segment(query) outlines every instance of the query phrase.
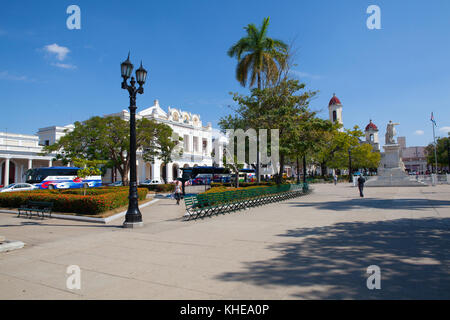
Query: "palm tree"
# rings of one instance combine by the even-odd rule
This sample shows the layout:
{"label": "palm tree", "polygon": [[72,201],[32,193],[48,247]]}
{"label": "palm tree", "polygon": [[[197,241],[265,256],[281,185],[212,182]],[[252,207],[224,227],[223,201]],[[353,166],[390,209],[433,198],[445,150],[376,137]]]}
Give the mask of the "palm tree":
{"label": "palm tree", "polygon": [[248,78],[250,75],[250,87],[254,86],[256,81],[258,89],[262,89],[263,81],[267,83],[275,81],[278,76],[279,66],[283,63],[287,53],[288,47],[283,41],[267,37],[269,22],[269,16],[263,20],[260,30],[254,24],[250,24],[245,28],[247,35],[241,39],[228,50],[228,56],[237,58],[238,62],[236,70],[236,77],[242,86],[246,87]]}
{"label": "palm tree", "polygon": [[[265,84],[274,83],[277,79],[279,75],[279,66],[283,65],[287,56],[288,46],[280,40],[274,39],[267,37],[269,22],[269,17],[263,19],[262,27],[259,30],[254,24],[250,24],[245,27],[247,35],[241,39],[229,49],[227,53],[231,57],[236,57],[238,61],[236,72],[236,78],[244,88],[247,84],[247,80],[250,74],[250,87],[254,86],[256,81],[258,89],[262,89],[263,80]],[[258,150],[257,155],[257,166],[256,171],[258,184],[260,181],[260,159]]]}

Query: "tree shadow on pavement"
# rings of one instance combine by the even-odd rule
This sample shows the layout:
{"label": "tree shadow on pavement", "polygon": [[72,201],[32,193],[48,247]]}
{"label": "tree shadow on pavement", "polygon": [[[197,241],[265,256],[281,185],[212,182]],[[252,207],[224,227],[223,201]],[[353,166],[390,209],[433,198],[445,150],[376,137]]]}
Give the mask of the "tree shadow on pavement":
{"label": "tree shadow on pavement", "polygon": [[[225,273],[218,276],[221,281],[237,281],[264,287],[283,286],[290,288],[291,298],[318,299],[450,299],[450,234],[449,227],[450,219],[430,219],[402,219],[373,222],[340,223],[323,227],[293,229],[277,236],[290,240],[269,246],[268,249],[278,253],[277,258],[243,263],[246,271]],[[371,265],[378,265],[381,270],[381,290],[369,290],[366,285],[369,275],[366,268]]]}
{"label": "tree shadow on pavement", "polygon": [[68,227],[66,228],[75,227],[99,228],[113,228],[120,229],[124,228],[120,225],[97,224],[93,223],[89,224],[88,223],[84,224],[63,224],[49,223],[45,223],[38,221],[21,221],[20,223],[16,224],[6,224],[0,225],[0,228],[20,227],[33,226],[40,226],[45,227],[43,226],[54,227]]}
{"label": "tree shadow on pavement", "polygon": [[444,207],[446,206],[450,208],[450,201],[425,199],[388,199],[366,198],[359,198],[357,199],[353,199],[341,201],[307,202],[309,203],[299,202],[291,202],[291,206],[298,207],[315,207],[318,209],[341,211],[346,211],[354,209],[367,208],[381,209],[398,210],[418,210],[429,209],[435,207]]}

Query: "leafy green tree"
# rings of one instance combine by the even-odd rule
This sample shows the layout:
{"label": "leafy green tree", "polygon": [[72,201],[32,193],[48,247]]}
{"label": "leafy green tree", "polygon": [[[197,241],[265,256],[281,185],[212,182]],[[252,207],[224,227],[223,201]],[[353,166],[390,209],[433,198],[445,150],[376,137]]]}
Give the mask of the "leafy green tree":
{"label": "leafy green tree", "polygon": [[[310,118],[309,103],[310,99],[315,95],[315,92],[304,90],[305,85],[296,80],[286,78],[276,85],[262,89],[253,88],[250,96],[235,94],[233,99],[239,104],[234,114],[223,118],[218,122],[222,130],[229,129],[235,129],[239,127],[245,130],[255,124],[255,129],[262,128],[277,128],[279,131],[279,150],[280,168],[277,177],[277,182],[280,183],[285,164],[289,156],[293,154],[295,148],[299,147],[299,144],[295,142],[299,137],[299,126],[308,121],[304,119]],[[267,153],[270,151],[271,143],[269,141]]]}
{"label": "leafy green tree", "polygon": [[[73,131],[68,132],[54,144],[49,146],[45,146],[43,152],[45,154],[56,153],[56,159],[61,160],[65,163],[72,162],[77,159],[83,159],[87,161],[98,160],[107,160],[106,167],[115,168],[119,171],[124,185],[128,185],[128,173],[130,168],[129,145],[130,134],[129,123],[116,116],[100,117],[96,116],[82,122],[75,122]],[[137,149],[142,151],[145,158],[149,154],[158,155],[160,149],[166,148],[166,142],[170,136],[171,129],[166,124],[159,124],[152,120],[143,118],[136,121],[136,143]],[[164,125],[170,129],[163,130]]]}
{"label": "leafy green tree", "polygon": [[356,147],[351,150],[352,162],[352,169],[375,169],[377,168],[381,158],[381,153],[373,151],[373,147],[370,144],[364,143]]}
{"label": "leafy green tree", "polygon": [[[436,153],[438,166],[443,167],[447,167],[448,165],[448,145],[450,142],[450,137],[438,137],[436,141],[437,145]],[[434,143],[431,143],[426,147],[427,163],[433,166],[434,168],[435,164],[435,148]]]}
{"label": "leafy green tree", "polygon": [[349,150],[358,146],[359,146],[359,138],[364,135],[357,125],[352,129],[345,129],[343,132],[339,131],[341,124],[335,124],[333,130],[325,134],[323,138],[321,147],[314,157],[316,164],[320,165],[322,174],[326,174],[327,168],[340,169],[348,168]]}
{"label": "leafy green tree", "polygon": [[371,169],[377,168],[381,157],[379,152],[373,151],[371,144],[361,143],[360,142],[359,138],[364,135],[358,126],[356,126],[352,129],[346,129],[342,132],[338,130],[342,125],[334,125],[334,130],[325,134],[321,148],[314,157],[316,163],[320,165],[323,174],[326,172],[327,168],[340,169],[347,169],[349,165],[349,157],[351,154],[352,162],[352,169],[358,169],[362,168]]}
{"label": "leafy green tree", "polygon": [[299,175],[300,159],[304,160],[302,165],[304,173],[304,182],[306,179],[306,166],[309,161],[310,163],[311,156],[318,152],[324,142],[324,138],[333,130],[333,124],[328,120],[324,120],[316,116],[316,112],[312,112],[308,110],[304,114],[299,120],[292,137],[291,142],[289,157],[291,164],[294,163],[297,169],[297,182],[300,182]]}

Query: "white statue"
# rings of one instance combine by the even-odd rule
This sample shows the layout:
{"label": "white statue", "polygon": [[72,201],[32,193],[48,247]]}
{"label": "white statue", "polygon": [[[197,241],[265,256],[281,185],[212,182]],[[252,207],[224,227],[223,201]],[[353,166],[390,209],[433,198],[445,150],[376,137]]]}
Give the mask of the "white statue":
{"label": "white statue", "polygon": [[387,126],[385,138],[385,142],[387,145],[392,144],[396,144],[394,137],[396,134],[395,126],[400,124],[398,123],[393,123],[391,119],[387,125]]}

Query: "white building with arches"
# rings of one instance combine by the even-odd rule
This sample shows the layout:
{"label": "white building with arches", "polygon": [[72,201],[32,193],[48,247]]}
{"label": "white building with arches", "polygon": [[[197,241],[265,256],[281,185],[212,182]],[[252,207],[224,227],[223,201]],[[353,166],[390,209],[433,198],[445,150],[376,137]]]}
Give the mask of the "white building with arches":
{"label": "white building with arches", "polygon": [[25,182],[25,174],[28,169],[40,167],[47,167],[53,165],[53,156],[50,155],[46,156],[39,155],[42,153],[42,146],[39,142],[39,137],[35,135],[18,134],[5,132],[0,132],[0,185],[6,186],[12,183],[16,183]]}

